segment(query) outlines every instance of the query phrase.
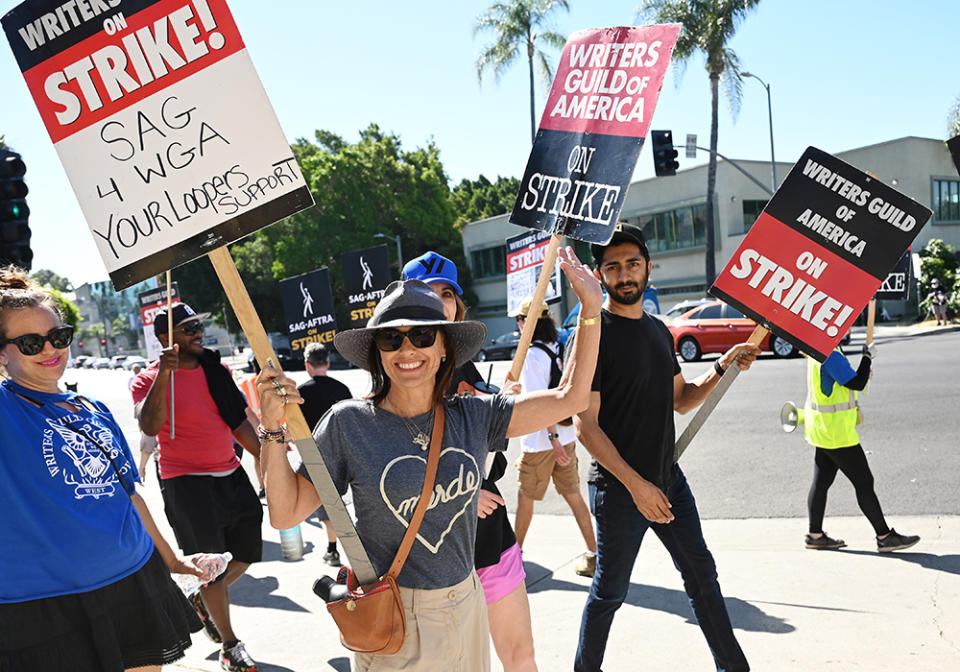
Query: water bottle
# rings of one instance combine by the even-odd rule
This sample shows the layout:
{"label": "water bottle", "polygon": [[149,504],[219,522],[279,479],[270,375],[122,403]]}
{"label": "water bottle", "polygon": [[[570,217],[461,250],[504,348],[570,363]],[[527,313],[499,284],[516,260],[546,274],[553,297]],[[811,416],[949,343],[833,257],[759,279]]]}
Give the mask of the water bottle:
{"label": "water bottle", "polygon": [[304,545],[299,524],[291,529],[282,529],[279,531],[282,556],[284,560],[293,561],[302,559],[304,552]]}
{"label": "water bottle", "polygon": [[212,581],[225,571],[233,556],[229,551],[221,554],[199,554],[190,557],[194,560],[194,564],[204,572],[204,576],[200,577],[190,574],[171,574],[173,580],[184,594],[189,596],[195,592],[202,586]]}

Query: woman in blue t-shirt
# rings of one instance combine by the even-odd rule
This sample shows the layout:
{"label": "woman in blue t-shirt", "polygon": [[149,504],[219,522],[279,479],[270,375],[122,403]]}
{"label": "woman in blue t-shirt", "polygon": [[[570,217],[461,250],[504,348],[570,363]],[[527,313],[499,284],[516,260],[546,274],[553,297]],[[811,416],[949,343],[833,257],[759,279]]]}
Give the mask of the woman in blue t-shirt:
{"label": "woman in blue t-shirt", "polygon": [[119,427],[106,406],[60,389],[60,380],[68,360],[74,330],[65,324],[51,295],[31,281],[23,270],[12,267],[0,268],[0,366],[7,377],[0,384],[0,552],[0,672],[26,671],[117,672],[132,669],[159,671],[161,665],[179,659],[190,644],[190,633],[202,629],[195,613],[170,577],[170,571],[201,576],[201,570],[178,556],[162,538],[142,498],[134,490],[138,478],[136,464]]}

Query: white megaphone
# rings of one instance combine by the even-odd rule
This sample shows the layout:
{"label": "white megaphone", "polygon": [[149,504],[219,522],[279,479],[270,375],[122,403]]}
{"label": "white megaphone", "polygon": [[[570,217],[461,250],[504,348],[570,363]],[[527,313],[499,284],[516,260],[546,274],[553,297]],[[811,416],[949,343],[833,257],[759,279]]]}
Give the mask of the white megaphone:
{"label": "white megaphone", "polygon": [[789,433],[793,432],[796,428],[804,422],[804,413],[803,409],[799,408],[792,402],[788,401],[783,406],[780,413],[780,419],[782,428],[784,432]]}

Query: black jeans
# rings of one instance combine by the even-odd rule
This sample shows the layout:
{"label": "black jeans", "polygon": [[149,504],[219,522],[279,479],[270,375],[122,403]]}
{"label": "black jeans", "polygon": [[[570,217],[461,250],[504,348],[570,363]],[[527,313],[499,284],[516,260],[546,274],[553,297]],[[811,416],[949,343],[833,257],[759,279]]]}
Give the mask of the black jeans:
{"label": "black jeans", "polygon": [[883,515],[879,501],[874,490],[874,480],[861,445],[857,444],[849,447],[833,449],[816,448],[814,478],[808,496],[809,532],[814,533],[822,532],[828,490],[834,481],[838,470],[842,472],[854,486],[858,505],[873,527],[877,536],[884,535],[890,531]]}
{"label": "black jeans", "polygon": [[[718,670],[725,672],[747,672],[749,665],[734,635],[719,584],[714,560],[705,543],[694,498],[683,473],[675,466],[677,480],[666,492],[675,520],[668,524],[651,523],[640,513],[627,490],[619,482],[602,486],[590,484],[591,509],[596,519],[597,535],[597,567],[582,617],[579,641],[574,667],[575,672],[600,672],[612,619],[628,593],[631,572],[643,538],[647,530],[652,528],[670,554],[681,575],[696,619],[712,652]],[[682,661],[678,659],[677,670],[687,669]]]}

